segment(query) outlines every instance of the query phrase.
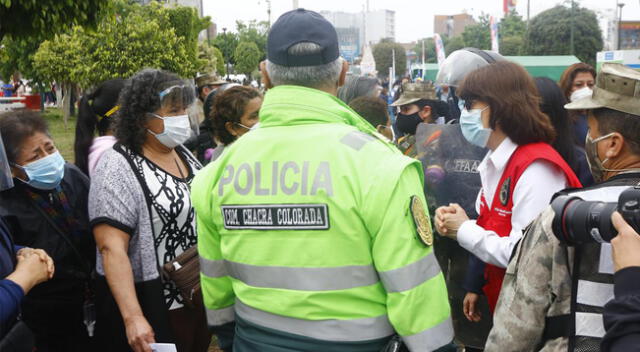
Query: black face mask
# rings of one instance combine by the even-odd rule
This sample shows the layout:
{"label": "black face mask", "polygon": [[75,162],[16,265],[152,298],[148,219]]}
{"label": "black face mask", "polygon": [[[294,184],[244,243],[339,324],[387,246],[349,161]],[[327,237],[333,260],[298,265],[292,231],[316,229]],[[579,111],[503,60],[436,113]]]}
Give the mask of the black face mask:
{"label": "black face mask", "polygon": [[408,115],[398,114],[397,116],[396,123],[398,130],[404,134],[415,135],[416,131],[418,125],[423,122],[422,118],[420,116],[418,111],[416,113]]}

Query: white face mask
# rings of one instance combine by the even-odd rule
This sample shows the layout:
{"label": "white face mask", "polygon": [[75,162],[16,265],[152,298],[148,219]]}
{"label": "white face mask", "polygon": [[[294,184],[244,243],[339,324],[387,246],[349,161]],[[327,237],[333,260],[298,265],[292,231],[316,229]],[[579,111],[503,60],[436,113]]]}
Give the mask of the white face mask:
{"label": "white face mask", "polygon": [[153,113],[150,114],[157,118],[163,120],[164,126],[164,132],[157,134],[150,130],[147,131],[155,136],[157,140],[167,147],[172,149],[186,142],[191,136],[191,128],[188,115],[180,115],[163,117]]}
{"label": "white face mask", "polygon": [[589,97],[591,97],[593,93],[592,89],[588,87],[583,87],[583,88],[576,90],[572,93],[570,97],[570,101],[573,102]]}

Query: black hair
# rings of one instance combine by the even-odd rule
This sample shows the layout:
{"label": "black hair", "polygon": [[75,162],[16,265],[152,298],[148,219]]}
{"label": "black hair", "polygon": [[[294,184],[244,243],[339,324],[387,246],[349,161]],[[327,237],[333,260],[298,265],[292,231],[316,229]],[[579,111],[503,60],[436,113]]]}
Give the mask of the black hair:
{"label": "black hair", "polygon": [[[159,93],[168,88],[175,85],[184,85],[185,81],[173,73],[156,69],[144,69],[136,74],[127,81],[119,99],[120,110],[114,126],[117,141],[136,153],[141,153],[142,147],[147,136],[146,122],[149,114],[161,108],[161,99]],[[174,100],[186,108],[195,100],[195,90],[191,87],[185,87],[181,91],[181,95]]]}
{"label": "black hair", "polygon": [[439,117],[444,117],[446,121],[450,120],[451,116],[448,103],[440,100],[421,99],[416,102],[410,104],[415,104],[419,107],[420,111],[426,106],[430,106],[432,113],[431,115],[434,121]]}
{"label": "black hair", "polygon": [[556,137],[551,144],[552,146],[574,170],[578,170],[578,160],[575,154],[575,145],[576,143],[572,129],[571,121],[568,113],[564,106],[567,102],[565,97],[560,87],[551,79],[544,77],[536,77],[535,81],[540,99],[540,110],[548,116],[556,133]]}
{"label": "black hair", "polygon": [[38,132],[49,135],[48,126],[46,121],[39,112],[24,109],[20,110],[7,112],[0,114],[0,134],[2,138],[8,161],[11,163],[15,163],[19,155],[23,141]]}
{"label": "black hair", "polygon": [[221,143],[225,145],[229,145],[235,141],[238,137],[232,135],[226,128],[226,122],[240,123],[240,118],[244,115],[245,109],[250,100],[257,98],[262,98],[261,93],[255,88],[243,86],[234,86],[217,94],[214,99],[213,109],[206,118],[210,118],[214,134]]}
{"label": "black hair", "polygon": [[387,126],[389,120],[389,116],[387,107],[387,103],[378,97],[362,96],[352,100],[349,105],[351,108],[366,120],[374,127],[381,125]]}
{"label": "black hair", "polygon": [[[76,132],[74,145],[75,159],[75,163],[78,168],[88,175],[88,158],[89,150],[96,132],[100,136],[106,135],[110,130],[117,111],[112,111],[116,107],[119,95],[124,86],[126,81],[123,79],[113,79],[104,82],[97,86],[95,90],[85,93],[79,104],[79,111],[76,126]],[[110,112],[109,116],[105,115]]]}
{"label": "black hair", "polygon": [[[210,84],[204,84],[206,85],[198,86],[197,89],[197,94],[198,98],[202,100],[201,97],[202,93],[205,87],[206,88],[210,88],[210,89],[214,87],[214,85]],[[206,100],[206,97],[205,98]]]}
{"label": "black hair", "polygon": [[592,113],[598,123],[598,132],[602,135],[604,135],[615,132],[619,133],[623,136],[625,141],[629,146],[631,152],[640,157],[640,116],[607,108],[600,108],[592,110]]}

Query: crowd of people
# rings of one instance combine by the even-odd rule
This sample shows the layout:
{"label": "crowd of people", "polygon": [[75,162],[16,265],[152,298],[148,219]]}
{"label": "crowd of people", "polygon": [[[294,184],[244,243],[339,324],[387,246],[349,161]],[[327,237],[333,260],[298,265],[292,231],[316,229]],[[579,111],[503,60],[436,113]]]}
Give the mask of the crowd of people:
{"label": "crowd of people", "polygon": [[[376,78],[348,74],[348,65],[339,55],[337,34],[332,25],[316,12],[299,9],[283,14],[271,27],[267,43],[267,59],[261,65],[263,89],[227,82],[213,73],[198,75],[194,84],[162,69],[144,69],[131,77],[105,81],[83,94],[79,104],[73,163],[64,159],[39,112],[18,109],[0,116],[0,351],[155,351],[156,342],[174,344],[179,352],[207,352],[212,342],[224,351],[479,351],[640,351],[640,242],[637,200],[627,193],[640,183],[640,73],[619,64],[605,64],[599,72],[583,62],[568,67],[558,82],[545,77],[532,77],[523,67],[494,54],[471,48],[455,52],[446,60],[435,83],[403,78],[392,88]],[[618,203],[619,195],[625,206],[612,207],[584,201]]]}

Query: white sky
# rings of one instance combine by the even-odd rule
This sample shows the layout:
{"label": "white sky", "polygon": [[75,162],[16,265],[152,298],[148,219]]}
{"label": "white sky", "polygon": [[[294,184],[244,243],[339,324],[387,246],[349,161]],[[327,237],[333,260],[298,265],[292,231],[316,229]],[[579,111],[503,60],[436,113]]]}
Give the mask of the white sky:
{"label": "white sky", "polygon": [[[433,36],[433,15],[447,15],[459,13],[464,10],[477,17],[483,12],[497,16],[501,16],[503,0],[373,0],[369,0],[371,9],[387,9],[396,11],[396,40],[400,42],[410,42],[420,38]],[[235,20],[249,21],[253,19],[262,20],[267,20],[267,2],[263,0],[203,0],[204,14],[210,16],[217,25],[220,33],[225,26],[229,30],[235,30]],[[334,11],[361,12],[366,0],[299,0],[299,6],[305,8],[317,11],[325,10]],[[575,0],[583,6],[601,12],[616,8],[616,0]],[[622,0],[626,5],[623,10],[623,20],[640,20],[640,0]],[[293,0],[271,0],[273,23],[281,14],[293,8]],[[562,0],[531,0],[530,10],[531,17],[562,2]],[[526,18],[527,0],[518,0],[517,12]]]}

